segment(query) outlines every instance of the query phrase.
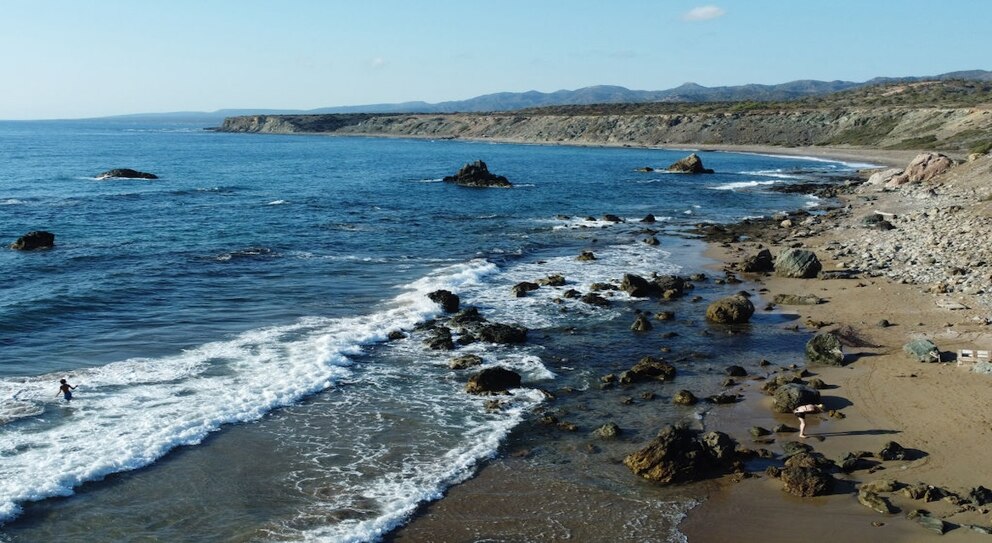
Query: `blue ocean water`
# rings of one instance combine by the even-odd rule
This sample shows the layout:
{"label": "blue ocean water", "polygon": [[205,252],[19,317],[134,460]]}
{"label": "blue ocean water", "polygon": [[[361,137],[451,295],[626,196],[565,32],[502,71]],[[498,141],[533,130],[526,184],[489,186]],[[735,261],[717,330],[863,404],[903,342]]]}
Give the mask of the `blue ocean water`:
{"label": "blue ocean water", "polygon": [[[521,300],[508,294],[512,284],[561,272],[578,291],[629,273],[682,273],[700,271],[699,247],[682,235],[692,223],[728,221],[811,205],[811,197],[769,192],[767,186],[852,170],[852,164],[729,153],[700,153],[713,176],[635,172],[640,166],[663,168],[687,152],[624,148],[590,148],[427,140],[226,134],[180,124],[53,122],[0,122],[0,240],[5,246],[32,229],[55,232],[56,248],[37,252],[0,251],[0,520],[9,541],[204,540],[374,541],[409,517],[418,506],[471,474],[545,400],[536,387],[589,386],[596,372],[548,360],[555,342],[541,334],[576,326],[606,331],[565,348],[594,350],[630,323],[623,293],[611,309],[594,309],[546,287]],[[495,414],[462,392],[465,376],[447,369],[449,353],[426,350],[414,326],[440,314],[425,295],[441,287],[452,290],[492,320],[529,326],[532,342],[514,347],[475,344],[461,349],[522,373],[526,387]],[[513,189],[470,189],[439,182],[463,163],[478,159],[516,184]],[[160,180],[96,180],[97,173],[120,166],[155,172]],[[641,216],[657,216],[661,247],[646,246]],[[79,387],[70,405],[55,396],[60,377]],[[599,260],[584,264],[574,259],[581,250],[594,250]],[[597,219],[607,212],[629,219],[619,226]],[[402,341],[384,341],[395,329],[411,335]]]}

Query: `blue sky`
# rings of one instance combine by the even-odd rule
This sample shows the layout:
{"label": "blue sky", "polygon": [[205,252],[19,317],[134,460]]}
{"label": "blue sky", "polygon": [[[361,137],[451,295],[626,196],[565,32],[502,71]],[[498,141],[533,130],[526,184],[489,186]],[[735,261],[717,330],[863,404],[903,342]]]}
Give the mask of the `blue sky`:
{"label": "blue sky", "polygon": [[574,0],[347,1],[325,0],[4,0],[0,16],[0,119],[68,118],[144,112],[209,111],[224,108],[301,108],[421,100],[432,102],[462,99],[493,92],[537,90],[548,92],[604,83],[654,91],[691,81],[707,86],[782,82],[799,79],[865,80],[875,76],[927,75],[965,69],[990,69],[992,1],[978,0],[662,0],[598,1]]}

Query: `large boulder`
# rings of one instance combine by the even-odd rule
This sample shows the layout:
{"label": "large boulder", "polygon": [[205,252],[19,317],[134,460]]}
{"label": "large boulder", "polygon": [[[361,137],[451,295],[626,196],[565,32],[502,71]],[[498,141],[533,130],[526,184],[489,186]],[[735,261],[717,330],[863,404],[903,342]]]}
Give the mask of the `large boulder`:
{"label": "large boulder", "polygon": [[796,467],[783,468],[780,473],[780,478],[784,485],[783,489],[791,494],[801,497],[812,497],[827,494],[833,487],[835,480],[831,474],[820,468],[812,467]]}
{"label": "large boulder", "polygon": [[748,256],[739,263],[738,268],[741,272],[752,273],[772,272],[774,269],[773,257],[769,249],[761,249],[757,254]]}
{"label": "large boulder", "polygon": [[632,297],[647,297],[659,294],[659,287],[640,276],[632,274],[624,274],[621,281],[620,288]]}
{"label": "large boulder", "polygon": [[775,390],[774,394],[773,411],[780,413],[790,413],[796,408],[802,405],[815,404],[820,403],[820,394],[817,390],[802,384],[795,383],[791,383],[780,386]]}
{"label": "large boulder", "polygon": [[754,313],[754,307],[751,301],[747,297],[739,295],[734,295],[717,300],[709,305],[706,312],[706,317],[709,321],[722,324],[727,324],[746,323]]}
{"label": "large boulder", "polygon": [[46,249],[54,246],[55,234],[45,231],[32,231],[20,237],[13,243],[10,246],[11,249],[20,250],[27,250]]}
{"label": "large boulder", "polygon": [[469,378],[466,388],[466,392],[473,394],[488,394],[505,392],[511,389],[520,387],[521,383],[521,376],[516,372],[497,366],[498,367],[487,368]]}
{"label": "large boulder", "polygon": [[815,254],[810,250],[795,248],[790,248],[781,252],[776,259],[774,265],[775,274],[782,277],[805,278],[811,278],[816,276],[822,268],[822,266]]}
{"label": "large boulder", "polygon": [[872,174],[866,182],[869,185],[877,186],[878,185],[883,185],[889,182],[894,177],[901,174],[905,171],[900,168],[889,168]]}
{"label": "large boulder", "polygon": [[680,426],[666,425],[646,447],[627,456],[623,463],[637,475],[662,484],[692,482],[708,476],[727,466],[734,459],[733,446],[727,447],[727,443],[733,443],[725,436],[707,436],[706,440],[699,436],[699,432]]}
{"label": "large boulder", "polygon": [[653,283],[661,294],[667,299],[677,297],[682,295],[686,288],[686,282],[685,278],[675,275],[661,275],[653,278]]}
{"label": "large boulder", "polygon": [[828,365],[833,366],[840,366],[844,365],[844,355],[842,345],[839,339],[834,335],[830,333],[822,333],[815,336],[806,343],[805,352],[808,361],[812,364]]}
{"label": "large boulder", "polygon": [[443,178],[444,182],[470,187],[493,187],[508,188],[513,186],[505,177],[495,175],[489,172],[487,165],[481,160],[466,164],[453,176],[447,176]]}
{"label": "large boulder", "polygon": [[895,188],[907,183],[915,183],[928,181],[944,173],[953,167],[954,163],[952,159],[940,153],[921,153],[912,160],[903,173],[892,177],[886,184],[885,187]]}
{"label": "large boulder", "polygon": [[940,362],[940,352],[937,346],[931,340],[919,338],[921,339],[915,339],[904,345],[903,351],[916,361],[921,362]]}
{"label": "large boulder", "polygon": [[670,172],[678,173],[701,174],[710,174],[714,173],[714,170],[705,168],[699,156],[693,153],[688,156],[673,163],[666,169]]}
{"label": "large boulder", "polygon": [[440,305],[445,313],[453,313],[458,311],[460,303],[459,297],[451,292],[446,290],[438,290],[428,294],[428,298],[432,301]]}
{"label": "large boulder", "polygon": [[97,179],[104,180],[102,179],[117,178],[140,179],[158,179],[157,175],[151,173],[143,172],[127,168],[115,169],[109,170],[98,175]]}

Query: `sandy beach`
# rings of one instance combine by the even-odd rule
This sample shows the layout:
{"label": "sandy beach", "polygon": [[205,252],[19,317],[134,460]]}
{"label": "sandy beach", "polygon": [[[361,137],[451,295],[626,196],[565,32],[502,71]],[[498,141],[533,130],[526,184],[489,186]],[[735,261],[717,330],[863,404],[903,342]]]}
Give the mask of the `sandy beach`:
{"label": "sandy beach", "polygon": [[[899,267],[920,267],[916,261],[881,263],[886,273],[862,273],[848,279],[795,279],[764,275],[741,274],[759,312],[779,312],[797,332],[834,332],[843,337],[846,366],[807,368],[828,385],[821,393],[826,409],[839,411],[845,418],[819,417],[810,423],[808,444],[831,460],[859,450],[876,453],[893,440],[912,452],[905,460],[871,461],[875,468],[835,474],[839,483],[829,496],[797,498],[782,491],[782,483],[749,465],[750,478],[730,476],[676,488],[683,495],[698,495],[699,503],[679,526],[690,542],[733,541],[929,541],[941,537],[949,541],[970,541],[982,536],[969,526],[989,527],[989,506],[966,503],[972,488],[992,485],[984,467],[992,442],[992,398],[988,396],[989,379],[954,361],[957,349],[992,349],[992,333],[987,324],[988,309],[979,298],[987,291],[970,283],[955,288],[908,280]],[[447,498],[428,506],[406,526],[392,536],[393,541],[467,541],[498,533],[511,534],[507,540],[554,541],[552,524],[573,540],[598,540],[597,536],[583,536],[582,521],[568,512],[593,498],[568,487],[549,494],[545,486],[554,476],[532,472],[510,452],[491,462],[474,478],[450,490]],[[913,228],[955,229],[957,217],[935,219],[933,224],[902,225],[897,219],[953,202],[973,202],[962,211],[982,218],[986,204],[976,196],[989,179],[991,158],[986,156],[931,180],[890,190],[864,185],[841,197],[843,208],[805,226],[772,225],[766,238],[709,245],[715,271],[767,247],[775,254],[787,247],[802,246],[816,252],[825,271],[851,268],[851,251],[837,257],[839,243],[874,244],[875,233],[862,224],[863,217],[882,209],[899,210],[891,219],[900,225],[886,239],[900,247],[924,243],[913,235]],[[744,377],[733,391],[741,393],[745,401],[707,415],[705,429],[727,432],[745,447],[763,446],[780,455],[784,442],[799,440],[798,434],[776,434],[757,445],[747,430],[753,426],[797,425],[796,417],[772,413],[770,397],[760,392],[762,382],[782,365],[806,365],[803,352],[796,352],[791,360],[777,360],[766,374]],[[852,150],[743,148],[734,146],[724,150],[827,157],[904,166],[916,153],[876,153],[870,150]],[[896,482],[897,491],[883,494],[898,512],[884,516],[858,503],[857,488],[879,478]],[[933,340],[942,352],[944,363],[920,363],[903,353],[903,344],[919,336]],[[594,499],[603,505],[604,523],[634,517],[649,521],[650,517],[607,493]],[[941,488],[948,497],[928,502],[907,497],[898,487],[917,482]],[[912,510],[922,510],[946,522],[947,535],[939,536],[906,517]],[[765,307],[778,294],[815,295],[825,302],[815,305]],[[914,249],[934,256],[940,268],[953,257],[919,245]],[[981,240],[982,232],[969,228],[965,243]],[[500,523],[487,516],[487,511],[499,511]],[[644,486],[631,474],[631,486]],[[963,305],[951,310],[949,299]]]}

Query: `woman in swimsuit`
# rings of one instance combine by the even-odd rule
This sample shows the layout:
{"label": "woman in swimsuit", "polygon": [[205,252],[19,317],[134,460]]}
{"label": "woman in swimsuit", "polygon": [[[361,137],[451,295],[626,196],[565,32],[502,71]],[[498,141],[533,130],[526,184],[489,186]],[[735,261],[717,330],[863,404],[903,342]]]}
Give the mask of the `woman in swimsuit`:
{"label": "woman in swimsuit", "polygon": [[824,412],[824,404],[808,404],[799,406],[792,411],[798,417],[800,426],[799,435],[800,438],[804,438],[808,437],[805,433],[805,417],[809,414],[816,414]]}
{"label": "woman in swimsuit", "polygon": [[66,379],[60,379],[60,385],[59,390],[56,395],[63,394],[64,398],[67,402],[71,401],[72,397],[72,391],[77,387],[68,384]]}

